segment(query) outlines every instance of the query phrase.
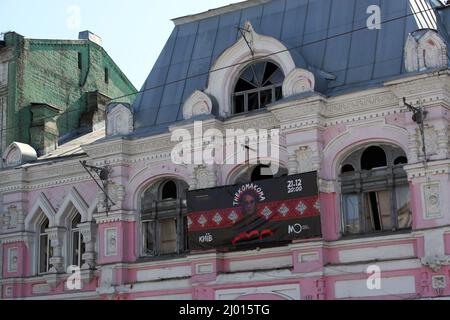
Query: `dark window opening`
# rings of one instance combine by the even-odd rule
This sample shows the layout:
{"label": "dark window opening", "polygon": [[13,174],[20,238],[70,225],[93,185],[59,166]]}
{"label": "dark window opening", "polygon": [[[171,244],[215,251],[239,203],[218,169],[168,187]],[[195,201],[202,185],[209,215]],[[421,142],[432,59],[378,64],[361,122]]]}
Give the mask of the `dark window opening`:
{"label": "dark window opening", "polygon": [[273,174],[271,170],[271,167],[266,165],[260,165],[254,169],[251,175],[251,181],[254,182],[263,180],[267,179],[271,179],[274,178]]}
{"label": "dark window opening", "polygon": [[234,113],[237,114],[248,112],[264,108],[268,105],[282,99],[282,85],[284,78],[282,71],[274,64],[270,62],[263,62],[261,63],[253,64],[243,71],[235,87],[234,94]]}
{"label": "dark window opening", "polygon": [[176,183],[173,181],[169,181],[165,183],[162,189],[162,200],[176,199],[178,198],[177,187]]}
{"label": "dark window opening", "polygon": [[406,157],[402,156],[395,159],[397,160],[394,161],[394,165],[407,164],[408,164],[408,159]]}
{"label": "dark window opening", "polygon": [[351,165],[344,165],[342,169],[342,173],[356,172],[355,171],[355,170],[353,166]]}
{"label": "dark window opening", "polygon": [[82,53],[80,52],[78,52],[78,67],[81,71],[82,67]]}
{"label": "dark window opening", "polygon": [[361,160],[361,164],[362,170],[371,170],[375,168],[379,168],[386,167],[387,165],[387,160],[386,155],[383,149],[379,147],[375,146],[371,147],[369,147],[363,154]]}
{"label": "dark window opening", "polygon": [[105,83],[109,83],[109,70],[110,69],[106,68],[104,70],[104,79]]}

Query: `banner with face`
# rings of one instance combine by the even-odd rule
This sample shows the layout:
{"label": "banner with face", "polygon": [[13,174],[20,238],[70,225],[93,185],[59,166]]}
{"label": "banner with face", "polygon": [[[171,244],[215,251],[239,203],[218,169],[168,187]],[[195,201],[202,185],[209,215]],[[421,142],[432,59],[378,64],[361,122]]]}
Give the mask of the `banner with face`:
{"label": "banner with face", "polygon": [[187,196],[189,244],[191,250],[205,250],[225,248],[234,248],[251,246],[255,247],[300,239],[318,238],[322,237],[321,230],[320,207],[317,172],[302,174],[249,183],[241,185],[229,186],[210,189],[190,191]]}

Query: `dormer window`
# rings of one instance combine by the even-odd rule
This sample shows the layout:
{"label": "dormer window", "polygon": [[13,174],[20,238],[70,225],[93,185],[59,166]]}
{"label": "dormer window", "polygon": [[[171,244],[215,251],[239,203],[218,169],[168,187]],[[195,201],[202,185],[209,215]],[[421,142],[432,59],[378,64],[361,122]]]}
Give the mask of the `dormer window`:
{"label": "dormer window", "polygon": [[266,61],[250,65],[241,74],[234,89],[234,114],[240,114],[265,108],[269,104],[273,103],[282,98],[282,86],[284,78],[284,74],[278,66],[271,62]]}

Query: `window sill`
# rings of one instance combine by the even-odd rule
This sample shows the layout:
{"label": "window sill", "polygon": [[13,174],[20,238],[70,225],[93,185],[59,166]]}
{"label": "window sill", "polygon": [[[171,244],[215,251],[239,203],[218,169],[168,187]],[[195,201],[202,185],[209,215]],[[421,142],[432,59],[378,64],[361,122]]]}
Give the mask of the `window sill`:
{"label": "window sill", "polygon": [[397,235],[410,234],[412,231],[411,227],[410,229],[404,229],[396,231],[385,231],[375,232],[360,234],[352,234],[342,235],[340,239],[341,240],[346,240],[361,239],[377,237],[384,237],[388,236]]}
{"label": "window sill", "polygon": [[152,262],[157,261],[166,261],[178,259],[187,257],[189,253],[187,252],[183,252],[185,253],[175,254],[171,254],[155,256],[143,256],[139,257],[136,261],[138,263]]}

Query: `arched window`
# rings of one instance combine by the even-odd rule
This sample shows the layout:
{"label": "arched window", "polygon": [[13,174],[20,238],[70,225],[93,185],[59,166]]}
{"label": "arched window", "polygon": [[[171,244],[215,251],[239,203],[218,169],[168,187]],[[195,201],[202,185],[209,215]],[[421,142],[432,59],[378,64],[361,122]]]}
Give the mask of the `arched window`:
{"label": "arched window", "polygon": [[163,184],[161,195],[161,199],[164,200],[177,199],[178,197],[177,186],[175,182],[171,180],[170,180]]}
{"label": "arched window", "polygon": [[388,145],[381,145],[367,147],[359,150],[350,155],[343,163],[340,179],[342,195],[343,227],[344,234],[359,234],[409,229],[412,225],[412,214],[410,202],[409,186],[406,173],[402,166],[408,162],[405,153],[399,148]]}
{"label": "arched window", "polygon": [[235,177],[231,179],[230,183],[235,184],[244,184],[250,182],[254,182],[286,176],[288,175],[288,170],[284,167],[279,167],[277,172],[274,167],[272,167],[269,165],[257,165],[255,166],[245,167],[241,169],[241,171],[237,173]]}
{"label": "arched window", "polygon": [[251,181],[254,182],[268,179],[272,179],[274,177],[271,170],[270,166],[264,165],[258,165],[253,171],[251,175]]}
{"label": "arched window", "polygon": [[371,170],[375,168],[387,167],[387,160],[385,152],[383,149],[377,146],[373,146],[368,148],[363,152],[361,159],[361,168],[364,170]]}
{"label": "arched window", "polygon": [[188,190],[188,185],[182,181],[174,180],[161,180],[148,188],[143,194],[141,202],[142,211],[141,216],[142,246],[142,255],[147,256],[161,256],[184,253],[187,249],[187,215],[185,193],[184,191]]}
{"label": "arched window", "polygon": [[81,267],[83,262],[82,257],[85,252],[85,244],[82,240],[82,236],[78,226],[81,222],[81,214],[77,213],[71,222],[70,230],[71,256],[71,264],[75,266]]}
{"label": "arched window", "polygon": [[42,221],[39,226],[39,231],[38,246],[39,250],[38,271],[41,274],[49,272],[50,268],[50,260],[52,253],[49,236],[47,230],[49,227],[49,220],[45,217]]}
{"label": "arched window", "polygon": [[271,62],[266,61],[251,65],[242,72],[235,87],[234,94],[234,114],[244,113],[264,108],[268,105],[282,99],[282,84],[284,79],[284,75],[282,71],[278,66]]}

